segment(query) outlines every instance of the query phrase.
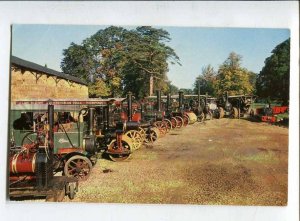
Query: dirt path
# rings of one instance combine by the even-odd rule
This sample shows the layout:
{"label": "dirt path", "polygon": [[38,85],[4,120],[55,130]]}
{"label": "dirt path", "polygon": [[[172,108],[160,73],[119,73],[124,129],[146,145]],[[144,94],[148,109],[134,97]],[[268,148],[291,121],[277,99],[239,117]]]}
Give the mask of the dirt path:
{"label": "dirt path", "polygon": [[175,130],[159,140],[152,146],[144,146],[139,150],[133,153],[130,161],[117,163],[102,159],[98,160],[88,181],[80,183],[80,189],[73,201],[82,202],[129,203],[156,203],[179,204],[216,204],[247,205],[286,205],[287,201],[288,143],[288,129],[276,126],[242,120],[223,119],[208,121],[202,124],[197,123],[180,130]]}

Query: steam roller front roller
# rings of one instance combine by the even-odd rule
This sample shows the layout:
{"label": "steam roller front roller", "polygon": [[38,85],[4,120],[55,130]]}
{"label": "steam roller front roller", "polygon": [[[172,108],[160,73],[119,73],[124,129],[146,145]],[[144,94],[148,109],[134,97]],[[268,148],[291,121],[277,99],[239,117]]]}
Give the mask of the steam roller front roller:
{"label": "steam roller front roller", "polygon": [[160,132],[158,128],[154,127],[147,129],[146,132],[146,137],[145,142],[148,143],[154,143],[160,136]]}
{"label": "steam roller front roller", "polygon": [[195,124],[193,123],[197,122],[197,117],[195,113],[191,112],[185,114],[188,116],[189,120],[189,124]]}
{"label": "steam roller front roller", "polygon": [[132,139],[132,150],[136,150],[140,148],[142,145],[144,140],[143,136],[139,131],[135,130],[130,130],[128,131],[124,134]]}
{"label": "steam roller front roller", "polygon": [[133,145],[132,140],[131,138],[123,134],[121,142],[122,144],[122,151],[119,151],[120,148],[116,139],[113,139],[109,145],[108,144],[108,149],[107,153],[109,157],[112,161],[118,162],[126,160],[129,158],[133,149]]}

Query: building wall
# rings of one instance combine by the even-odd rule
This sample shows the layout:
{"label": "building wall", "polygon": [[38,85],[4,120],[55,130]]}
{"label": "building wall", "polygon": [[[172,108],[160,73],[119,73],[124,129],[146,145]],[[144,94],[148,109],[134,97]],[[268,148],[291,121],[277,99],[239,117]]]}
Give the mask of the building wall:
{"label": "building wall", "polygon": [[84,85],[59,78],[41,73],[26,70],[22,69],[22,70],[17,67],[13,66],[11,72],[11,101],[26,99],[42,98],[59,98],[63,99],[72,98],[88,98],[88,86]]}

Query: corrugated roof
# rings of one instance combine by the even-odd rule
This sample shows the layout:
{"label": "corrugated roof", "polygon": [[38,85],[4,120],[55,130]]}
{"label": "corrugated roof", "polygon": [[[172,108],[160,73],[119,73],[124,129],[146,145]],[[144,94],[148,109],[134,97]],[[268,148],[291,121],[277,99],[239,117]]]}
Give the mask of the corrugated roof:
{"label": "corrugated roof", "polygon": [[43,66],[37,64],[29,61],[24,60],[20,58],[13,56],[11,56],[11,63],[18,66],[29,69],[30,70],[37,71],[50,75],[55,76],[72,81],[80,84],[87,85],[87,83],[80,79],[76,77],[53,70]]}

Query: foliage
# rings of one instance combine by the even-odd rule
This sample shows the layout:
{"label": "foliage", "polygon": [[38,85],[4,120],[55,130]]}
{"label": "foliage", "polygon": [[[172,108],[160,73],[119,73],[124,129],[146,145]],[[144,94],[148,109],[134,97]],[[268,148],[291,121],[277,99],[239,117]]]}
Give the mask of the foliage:
{"label": "foliage", "polygon": [[252,80],[253,82],[253,73],[248,71],[246,68],[241,67],[241,61],[242,57],[234,52],[231,52],[228,57],[223,64],[219,67],[214,86],[215,91],[216,95],[221,95],[226,91],[228,91],[229,95],[245,94],[249,94],[253,92],[254,91],[254,87],[251,81]]}
{"label": "foliage", "polygon": [[99,79],[97,79],[93,84],[89,85],[89,91],[90,97],[94,97],[109,96],[110,94],[110,88],[108,88],[108,87],[103,80]]}
{"label": "foliage", "polygon": [[200,92],[201,94],[205,94],[208,93],[208,95],[215,95],[214,86],[214,84],[216,80],[216,73],[211,65],[209,65],[207,66],[202,68],[202,73],[196,79],[194,83],[194,94],[198,94],[199,83],[200,81]]}
{"label": "foliage", "polygon": [[278,99],[283,101],[284,104],[287,104],[289,99],[289,87],[290,65],[290,39],[287,40],[276,46],[274,50],[272,51],[272,55],[265,60],[265,65],[260,72],[257,78],[256,85],[258,95],[264,98],[270,98],[276,100]]}
{"label": "foliage", "polygon": [[182,91],[184,95],[189,95],[193,94],[193,90],[192,89],[184,88],[180,88],[180,91]]}
{"label": "foliage", "polygon": [[171,83],[170,81],[168,84],[169,91],[167,92],[171,94],[171,95],[176,94],[178,94],[179,90],[179,88]]}
{"label": "foliage", "polygon": [[172,64],[179,64],[179,58],[173,49],[165,44],[171,40],[167,31],[146,26],[138,27],[133,30],[129,30],[119,27],[112,26],[99,31],[91,37],[84,40],[81,45],[73,43],[66,49],[63,52],[64,57],[61,64],[63,72],[80,78],[85,80],[91,84],[90,91],[90,96],[107,96],[107,94],[114,96],[121,95],[131,91],[138,99],[148,95],[149,89],[149,83],[150,75],[154,77],[154,89],[161,89],[164,93],[169,89],[167,81],[168,62]]}

